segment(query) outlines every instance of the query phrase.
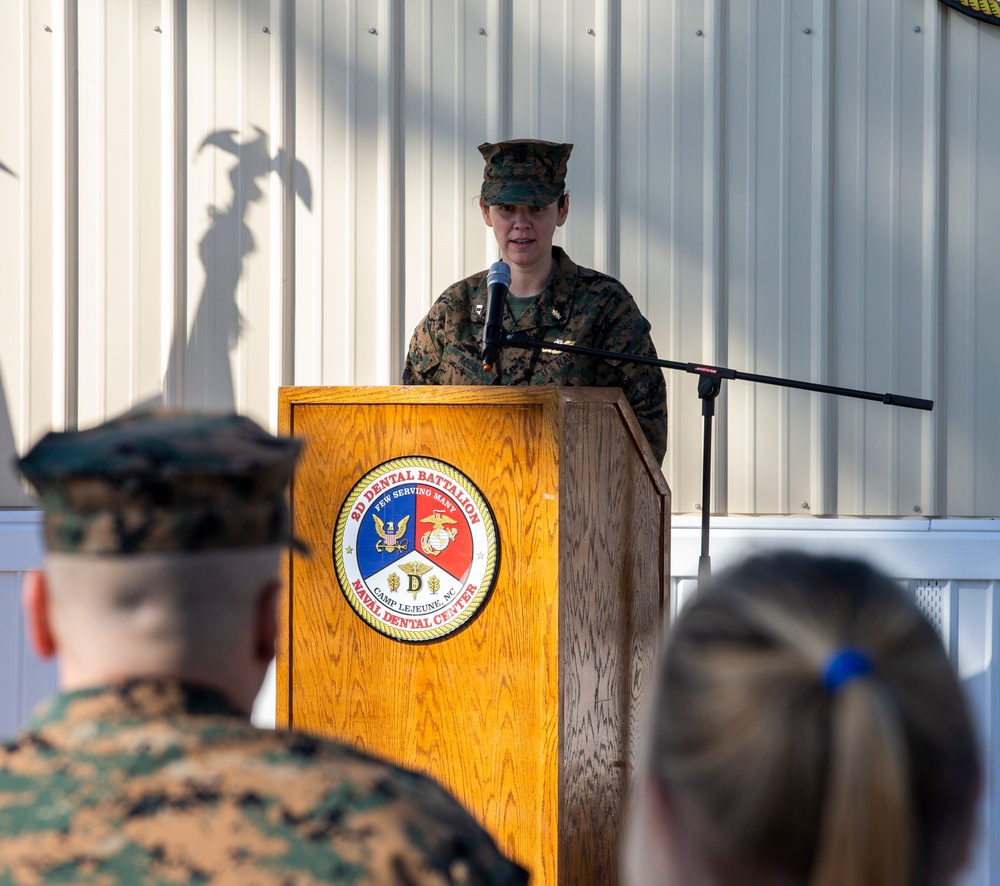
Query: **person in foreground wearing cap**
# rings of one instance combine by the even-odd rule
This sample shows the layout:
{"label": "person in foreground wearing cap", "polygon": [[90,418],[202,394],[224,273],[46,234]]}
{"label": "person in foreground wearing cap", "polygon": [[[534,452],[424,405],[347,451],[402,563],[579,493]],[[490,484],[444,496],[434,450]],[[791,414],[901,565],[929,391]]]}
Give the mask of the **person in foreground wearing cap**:
{"label": "person in foreground wearing cap", "polygon": [[[611,276],[576,265],[561,248],[552,246],[555,230],[566,222],[570,196],[564,191],[567,165],[572,145],[532,140],[514,140],[478,147],[486,161],[480,206],[485,223],[493,229],[503,261],[510,266],[509,292],[503,315],[503,328],[539,339],[655,358],[649,324],[624,286]],[[495,372],[484,370],[480,350],[488,293],[486,270],[453,284],[439,297],[412,335],[402,377],[403,384],[465,385],[502,383],[510,385],[547,384],[616,387],[622,388],[659,463],[666,452],[667,419],[665,382],[660,368],[551,350],[503,349]]]}
{"label": "person in foreground wearing cap", "polygon": [[362,884],[523,884],[528,874],[503,857],[491,839],[457,802],[433,781],[335,743],[294,732],[256,729],[248,716],[274,650],[279,564],[289,537],[285,492],[300,447],[296,440],[274,437],[243,416],[152,413],[122,418],[86,432],[48,434],[18,464],[45,506],[45,569],[28,577],[23,594],[29,633],[42,656],[59,655],[60,693],[40,706],[27,729],[0,749],[0,884],[93,883]]}
{"label": "person in foreground wearing cap", "polygon": [[846,886],[945,886],[956,881],[971,848],[982,770],[972,718],[957,677],[937,634],[918,608],[891,579],[858,560],[780,552],[756,557],[712,578],[683,610],[667,638],[651,710],[645,765],[640,769],[625,853],[627,886],[682,884],[686,886]]}

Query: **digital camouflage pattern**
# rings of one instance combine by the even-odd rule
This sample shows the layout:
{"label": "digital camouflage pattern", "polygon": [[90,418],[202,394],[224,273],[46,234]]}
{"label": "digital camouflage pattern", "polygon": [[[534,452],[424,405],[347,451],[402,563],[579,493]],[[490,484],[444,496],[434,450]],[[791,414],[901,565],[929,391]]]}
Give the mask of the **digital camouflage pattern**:
{"label": "digital camouflage pattern", "polygon": [[37,490],[45,510],[45,540],[48,551],[115,555],[175,551],[197,551],[278,544],[290,541],[285,491],[301,448],[301,441],[274,436],[244,416],[159,410],[127,415],[89,430],[46,434],[17,465]]}
{"label": "digital camouflage pattern", "polygon": [[428,777],[397,768],[340,745],[297,733],[256,729],[216,692],[167,680],[144,680],[56,696],[40,708],[26,732],[0,749],[0,886],[66,883],[119,884],[230,884],[234,886],[332,884],[397,884],[513,886],[528,882],[526,872],[503,857],[491,839],[454,799]]}
{"label": "digital camouflage pattern", "polygon": [[545,206],[555,201],[564,193],[568,161],[573,145],[534,140],[512,140],[494,144],[484,143],[478,147],[486,162],[480,198],[485,205],[500,205],[504,204]]}
{"label": "digital camouflage pattern", "polygon": [[[623,284],[608,275],[576,265],[560,247],[552,247],[558,268],[552,282],[516,321],[508,305],[504,306],[503,328],[543,340],[653,357],[657,356],[650,335],[650,325]],[[403,384],[486,385],[497,383],[497,375],[482,370],[481,342],[487,297],[486,270],[450,286],[438,299],[413,333],[402,377]],[[572,385],[622,388],[657,459],[661,463],[666,451],[667,435],[666,386],[661,368],[549,350],[508,348],[502,349],[497,367],[504,385]]]}

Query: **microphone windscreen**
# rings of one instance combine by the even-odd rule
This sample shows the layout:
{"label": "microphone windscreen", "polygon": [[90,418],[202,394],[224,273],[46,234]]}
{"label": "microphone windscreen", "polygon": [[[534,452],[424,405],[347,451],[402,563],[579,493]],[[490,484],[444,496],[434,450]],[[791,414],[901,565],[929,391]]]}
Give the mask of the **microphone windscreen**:
{"label": "microphone windscreen", "polygon": [[501,260],[499,260],[490,267],[487,279],[487,285],[491,286],[499,282],[506,287],[509,287],[511,280],[511,274],[509,265]]}

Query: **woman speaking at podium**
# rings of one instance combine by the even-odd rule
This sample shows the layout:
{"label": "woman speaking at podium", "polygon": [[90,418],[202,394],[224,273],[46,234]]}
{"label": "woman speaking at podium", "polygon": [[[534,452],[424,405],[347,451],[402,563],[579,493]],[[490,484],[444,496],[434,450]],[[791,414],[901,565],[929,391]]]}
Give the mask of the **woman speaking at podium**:
{"label": "woman speaking at podium", "polygon": [[[486,224],[493,229],[503,261],[510,267],[510,281],[502,318],[503,329],[525,334],[534,339],[653,357],[657,355],[649,334],[650,325],[625,287],[615,278],[575,264],[562,248],[552,246],[554,233],[567,219],[570,198],[565,189],[566,169],[572,145],[533,140],[515,140],[478,146],[486,162],[479,204]],[[507,348],[500,352],[493,372],[485,370],[480,350],[488,298],[487,272],[483,270],[447,288],[413,332],[402,377],[403,384],[467,385],[472,384],[544,385],[549,384],[622,388],[659,463],[666,452],[666,384],[660,368],[548,349]]]}

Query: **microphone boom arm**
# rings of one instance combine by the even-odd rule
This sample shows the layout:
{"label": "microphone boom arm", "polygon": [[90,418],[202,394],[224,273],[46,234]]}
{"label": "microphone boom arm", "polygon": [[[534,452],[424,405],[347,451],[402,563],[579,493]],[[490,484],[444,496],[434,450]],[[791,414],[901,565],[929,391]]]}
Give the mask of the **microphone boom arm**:
{"label": "microphone boom arm", "polygon": [[880,393],[743,372],[728,368],[699,363],[685,363],[657,358],[535,339],[521,333],[505,333],[503,339],[505,346],[529,349],[549,349],[582,354],[607,359],[662,367],[720,379],[736,379],[875,401],[888,405],[932,411],[934,403],[930,400],[889,393]]}
{"label": "microphone boom arm", "polygon": [[688,372],[699,376],[698,389],[704,423],[703,444],[701,553],[698,571],[699,582],[711,575],[711,560],[709,552],[711,473],[711,442],[715,400],[720,392],[722,379],[740,379],[767,384],[875,401],[888,405],[932,411],[934,401],[889,393],[879,393],[736,371],[732,369],[699,363],[686,363],[574,345],[538,340],[521,333],[504,333],[503,345],[529,349],[544,349],[576,353],[616,361],[655,366]]}

